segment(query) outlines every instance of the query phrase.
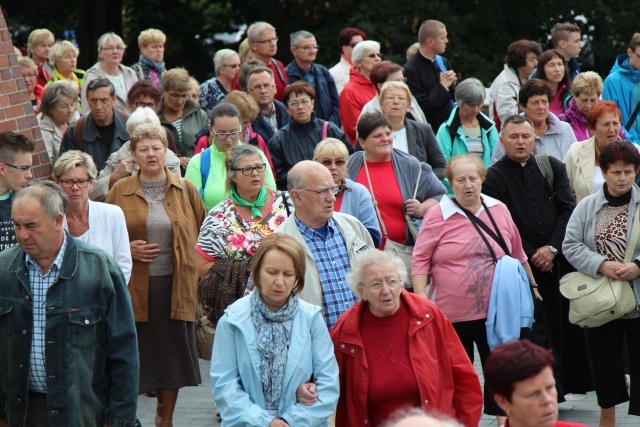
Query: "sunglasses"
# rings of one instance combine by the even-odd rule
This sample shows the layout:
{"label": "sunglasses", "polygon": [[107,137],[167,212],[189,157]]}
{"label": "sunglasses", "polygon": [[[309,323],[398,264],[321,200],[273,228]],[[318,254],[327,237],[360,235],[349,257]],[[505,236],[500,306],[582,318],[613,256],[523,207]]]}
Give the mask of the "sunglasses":
{"label": "sunglasses", "polygon": [[384,56],[380,53],[372,53],[365,56],[368,56],[366,57],[372,58],[372,59],[376,57],[381,58]]}
{"label": "sunglasses", "polygon": [[333,160],[334,159],[327,159],[329,158],[320,160],[320,162],[323,166],[328,167],[329,167],[333,164],[334,164],[339,167],[342,166],[346,165],[346,160],[341,158]]}

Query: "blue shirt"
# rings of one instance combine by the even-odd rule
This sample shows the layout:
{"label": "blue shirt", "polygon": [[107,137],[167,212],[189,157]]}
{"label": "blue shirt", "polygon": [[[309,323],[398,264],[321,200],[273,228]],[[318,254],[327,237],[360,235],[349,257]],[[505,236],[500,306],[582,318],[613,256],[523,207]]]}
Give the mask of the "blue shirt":
{"label": "blue shirt", "polygon": [[65,232],[60,250],[46,274],[42,275],[42,271],[33,258],[28,253],[25,257],[25,264],[28,270],[29,278],[33,301],[33,336],[30,355],[29,374],[29,389],[35,392],[46,393],[45,346],[46,300],[46,295],[49,288],[58,278],[61,269],[67,241]]}
{"label": "blue shirt", "polygon": [[351,291],[346,281],[346,275],[350,270],[350,262],[344,238],[334,220],[330,219],[327,224],[327,232],[326,236],[300,222],[296,216],[295,221],[313,257],[317,267],[322,288],[322,293],[324,320],[329,330],[333,327],[340,315],[358,301],[358,297]]}

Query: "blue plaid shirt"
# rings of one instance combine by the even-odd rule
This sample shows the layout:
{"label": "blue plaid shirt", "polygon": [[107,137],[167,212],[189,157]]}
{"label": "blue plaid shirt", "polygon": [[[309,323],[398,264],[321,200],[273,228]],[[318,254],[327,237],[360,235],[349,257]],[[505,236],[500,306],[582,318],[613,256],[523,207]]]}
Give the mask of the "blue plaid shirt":
{"label": "blue plaid shirt", "polygon": [[61,269],[67,242],[66,234],[65,232],[62,245],[57,256],[50,267],[47,273],[43,275],[42,271],[33,258],[27,254],[25,258],[25,264],[29,272],[29,279],[33,300],[33,336],[30,355],[29,376],[29,389],[35,392],[46,393],[45,348],[46,294],[49,288],[58,278]]}
{"label": "blue plaid shirt", "polygon": [[317,267],[322,290],[324,320],[330,331],[340,315],[357,302],[358,298],[350,289],[346,280],[346,275],[350,270],[350,262],[345,241],[336,222],[331,218],[327,224],[327,233],[326,237],[295,218],[296,223],[313,257]]}

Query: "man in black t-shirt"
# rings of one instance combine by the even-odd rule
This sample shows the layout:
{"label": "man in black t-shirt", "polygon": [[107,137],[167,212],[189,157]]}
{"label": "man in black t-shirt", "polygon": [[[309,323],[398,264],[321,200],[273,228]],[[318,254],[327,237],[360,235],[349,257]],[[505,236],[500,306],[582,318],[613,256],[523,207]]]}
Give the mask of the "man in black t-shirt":
{"label": "man in black t-shirt", "polygon": [[12,202],[14,194],[26,186],[28,181],[33,178],[31,170],[32,162],[32,156],[35,149],[35,144],[29,138],[11,131],[0,133],[0,252],[17,244],[16,240],[11,215]]}

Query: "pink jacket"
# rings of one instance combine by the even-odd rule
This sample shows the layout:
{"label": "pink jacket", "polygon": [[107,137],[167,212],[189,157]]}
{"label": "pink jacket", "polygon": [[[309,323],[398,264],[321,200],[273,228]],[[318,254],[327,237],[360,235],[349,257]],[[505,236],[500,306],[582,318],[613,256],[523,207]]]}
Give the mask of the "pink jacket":
{"label": "pink jacket", "polygon": [[[480,422],[483,400],[479,379],[470,361],[451,324],[438,308],[430,301],[403,290],[400,296],[409,308],[410,322],[407,326],[409,334],[409,349],[411,361],[418,382],[423,411],[433,410],[456,418],[467,427],[477,427]],[[361,300],[343,314],[332,329],[331,334],[340,375],[340,394],[335,427],[345,427],[368,426],[367,399],[369,371],[359,327],[362,312],[368,304]]]}

